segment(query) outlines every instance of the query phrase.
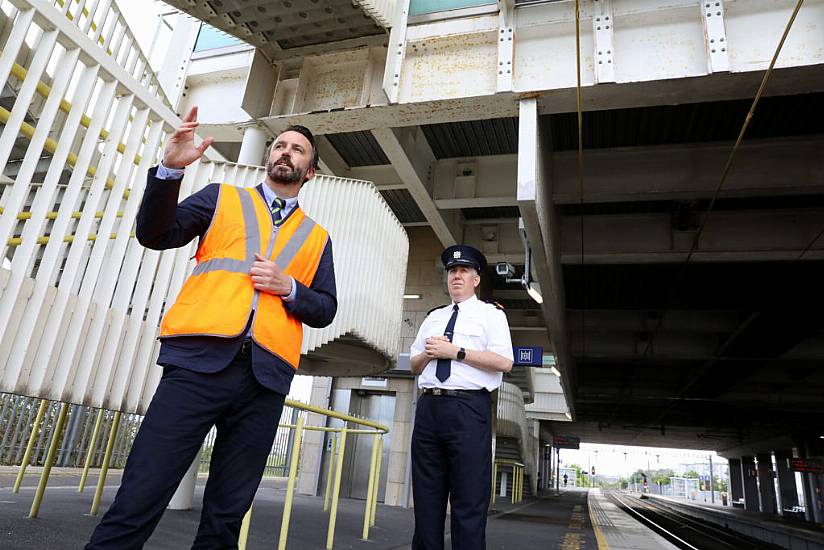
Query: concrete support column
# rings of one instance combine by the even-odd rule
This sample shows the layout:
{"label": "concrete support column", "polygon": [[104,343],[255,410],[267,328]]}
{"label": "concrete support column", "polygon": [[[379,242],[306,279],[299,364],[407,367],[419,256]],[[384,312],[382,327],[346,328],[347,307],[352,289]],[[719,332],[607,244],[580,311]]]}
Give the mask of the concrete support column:
{"label": "concrete support column", "polygon": [[[320,494],[321,467],[323,455],[326,450],[325,443],[326,433],[319,431],[311,431],[305,430],[301,445],[301,458],[296,490],[299,494],[310,495],[314,496]],[[332,377],[313,377],[310,404],[324,408],[330,408],[329,396],[331,391]],[[307,415],[306,426],[325,426],[327,419],[322,415],[311,413]]]}
{"label": "concrete support column", "polygon": [[413,425],[412,408],[413,398],[417,391],[416,380],[399,379],[392,381],[392,385],[395,389],[395,406],[393,422],[391,428],[393,436],[391,442],[385,479],[379,479],[380,483],[385,483],[384,503],[388,505],[399,506],[407,506],[404,497],[408,498],[409,490],[404,486],[408,477],[407,470],[411,464],[409,459],[411,439]]}
{"label": "concrete support column", "polygon": [[238,157],[238,163],[256,166],[261,165],[264,161],[264,156],[266,152],[266,140],[268,136],[265,131],[255,126],[250,126],[245,129],[240,151]]}
{"label": "concrete support column", "polygon": [[[824,524],[824,475],[817,475],[809,473],[802,473],[803,486],[806,510],[805,514],[807,521],[820,524]],[[820,451],[817,447],[818,442],[813,440],[804,440],[798,446],[801,458],[815,458],[820,455]]]}
{"label": "concrete support column", "polygon": [[772,457],[771,453],[759,453],[757,456],[758,465],[757,469],[761,507],[762,512],[776,515],[777,511],[774,477],[772,466]]}
{"label": "concrete support column", "polygon": [[741,459],[728,459],[729,466],[730,494],[731,502],[736,502],[744,498],[742,471]]}
{"label": "concrete support column", "polygon": [[759,500],[756,468],[755,465],[755,457],[751,456],[742,456],[741,461],[743,486],[745,509],[749,511],[759,512]]}
{"label": "concrete support column", "polygon": [[779,488],[779,513],[783,514],[783,510],[798,505],[798,499],[797,490],[794,473],[790,469],[788,461],[792,456],[792,450],[779,450],[775,452],[777,473]]}
{"label": "concrete support column", "polygon": [[190,466],[177,488],[168,505],[168,509],[177,510],[191,510],[200,459],[200,454],[199,452]]}

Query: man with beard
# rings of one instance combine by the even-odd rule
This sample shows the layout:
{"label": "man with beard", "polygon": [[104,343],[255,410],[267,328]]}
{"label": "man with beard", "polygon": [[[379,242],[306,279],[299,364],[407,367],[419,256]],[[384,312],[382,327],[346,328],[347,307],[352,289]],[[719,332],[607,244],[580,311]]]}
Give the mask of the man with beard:
{"label": "man with beard", "polygon": [[275,138],[268,153],[265,182],[252,189],[243,189],[225,184],[211,184],[177,204],[183,169],[200,158],[213,141],[209,137],[196,147],[194,141],[198,107],[193,107],[169,140],[161,165],[149,171],[146,191],[137,218],[137,239],[146,247],[159,250],[180,247],[199,237],[197,264],[161,323],[159,363],[165,370],[131,450],[117,497],[94,532],[86,549],[139,549],[147,541],[213,424],[217,432],[198,530],[192,549],[236,548],[242,519],[251,504],[266,465],[285,399],[299,361],[303,324],[321,328],[331,323],[338,308],[331,245],[327,232],[303,213],[296,201],[301,185],[313,177],[319,158],[312,133],[302,126],[292,126]]}

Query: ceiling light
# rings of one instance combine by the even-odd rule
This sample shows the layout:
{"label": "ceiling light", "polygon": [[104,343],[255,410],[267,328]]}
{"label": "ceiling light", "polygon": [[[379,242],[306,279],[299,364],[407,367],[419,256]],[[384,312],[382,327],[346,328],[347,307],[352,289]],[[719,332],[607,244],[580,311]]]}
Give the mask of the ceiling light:
{"label": "ceiling light", "polygon": [[403,298],[406,299],[420,299],[422,295],[418,294],[404,294]]}
{"label": "ceiling light", "polygon": [[543,303],[543,299],[540,291],[540,287],[538,283],[529,283],[526,290],[529,295],[536,303],[541,304]]}
{"label": "ceiling light", "polygon": [[568,411],[564,413],[564,414],[568,420],[572,420],[572,416],[571,415]]}
{"label": "ceiling light", "polygon": [[556,367],[553,366],[549,368],[550,372],[560,378],[561,377],[561,373],[560,372]]}

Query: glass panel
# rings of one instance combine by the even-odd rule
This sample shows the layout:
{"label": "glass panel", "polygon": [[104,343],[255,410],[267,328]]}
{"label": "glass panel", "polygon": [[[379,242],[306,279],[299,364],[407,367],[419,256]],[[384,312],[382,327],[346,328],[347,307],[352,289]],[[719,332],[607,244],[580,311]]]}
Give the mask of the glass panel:
{"label": "glass panel", "polygon": [[495,4],[495,1],[485,0],[411,0],[409,15],[412,16],[464,8]]}
{"label": "glass panel", "polygon": [[231,36],[216,28],[204,23],[201,26],[194,50],[195,52],[237,45],[244,43],[239,39]]}

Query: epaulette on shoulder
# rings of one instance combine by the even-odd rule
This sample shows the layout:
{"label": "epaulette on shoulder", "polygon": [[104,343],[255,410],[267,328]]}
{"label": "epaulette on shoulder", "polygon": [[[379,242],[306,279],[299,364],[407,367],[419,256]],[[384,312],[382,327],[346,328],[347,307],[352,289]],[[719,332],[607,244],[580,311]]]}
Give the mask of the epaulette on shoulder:
{"label": "epaulette on shoulder", "polygon": [[433,311],[444,308],[449,306],[449,304],[444,304],[446,305],[442,305],[434,307],[427,312],[427,315],[431,314]]}
{"label": "epaulette on shoulder", "polygon": [[494,306],[496,309],[503,310],[505,309],[503,305],[494,300],[483,300],[487,303]]}

